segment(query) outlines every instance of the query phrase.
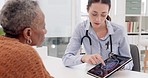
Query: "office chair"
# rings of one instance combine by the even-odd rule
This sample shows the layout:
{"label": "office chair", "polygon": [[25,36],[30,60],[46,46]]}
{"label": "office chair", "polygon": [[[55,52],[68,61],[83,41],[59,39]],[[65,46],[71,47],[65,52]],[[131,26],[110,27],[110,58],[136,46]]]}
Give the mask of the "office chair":
{"label": "office chair", "polygon": [[133,61],[134,67],[133,65],[132,71],[136,71],[140,72],[140,63],[139,50],[137,46],[132,44],[130,44],[130,48],[131,52],[130,50]]}

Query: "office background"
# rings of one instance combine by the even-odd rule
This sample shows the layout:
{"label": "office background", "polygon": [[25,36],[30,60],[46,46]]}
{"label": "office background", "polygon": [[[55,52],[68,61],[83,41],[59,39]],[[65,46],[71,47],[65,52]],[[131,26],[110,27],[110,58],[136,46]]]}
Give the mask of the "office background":
{"label": "office background", "polygon": [[[87,13],[86,9],[87,1],[89,0],[39,0],[39,3],[45,15],[46,28],[48,32],[47,31],[46,37],[42,45],[42,46],[36,46],[39,47],[45,46],[47,50],[46,50],[47,55],[51,56],[60,57],[60,59],[63,55],[70,38],[77,24],[86,19],[87,19]],[[124,27],[127,32],[129,39],[130,44],[134,44],[138,46],[140,54],[141,66],[142,69],[143,65],[143,59],[145,55],[144,52],[145,48],[148,44],[143,44],[142,40],[147,40],[148,38],[148,14],[148,0],[111,0],[112,4],[110,15],[112,19],[112,22],[114,22],[120,25],[124,26]],[[1,0],[0,5],[0,9],[4,3],[7,0]],[[1,32],[1,28],[0,30],[0,34],[4,34]]]}

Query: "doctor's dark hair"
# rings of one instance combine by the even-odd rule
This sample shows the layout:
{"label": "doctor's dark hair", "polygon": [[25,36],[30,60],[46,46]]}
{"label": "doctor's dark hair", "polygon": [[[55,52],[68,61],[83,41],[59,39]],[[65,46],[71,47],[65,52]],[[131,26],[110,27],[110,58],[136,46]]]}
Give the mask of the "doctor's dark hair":
{"label": "doctor's dark hair", "polygon": [[39,6],[37,2],[38,1],[30,0],[8,0],[4,5],[1,10],[0,17],[0,23],[3,28],[4,31],[6,36],[16,38],[17,36],[18,38],[21,33],[22,35],[22,31],[26,28],[30,28],[29,27],[33,26],[35,18],[37,17],[37,12],[39,8]]}
{"label": "doctor's dark hair", "polygon": [[[87,11],[89,11],[89,9],[93,2],[94,3],[100,3],[105,4],[109,6],[109,10],[110,12],[111,4],[111,0],[88,0]],[[106,19],[111,21],[111,19],[109,15],[108,15]]]}

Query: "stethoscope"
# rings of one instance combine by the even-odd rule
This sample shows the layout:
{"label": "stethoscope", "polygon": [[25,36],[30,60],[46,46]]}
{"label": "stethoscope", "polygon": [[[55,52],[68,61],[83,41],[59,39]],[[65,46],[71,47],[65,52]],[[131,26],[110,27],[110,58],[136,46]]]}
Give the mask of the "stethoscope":
{"label": "stethoscope", "polygon": [[[85,35],[81,38],[81,42],[80,55],[84,55],[86,53],[82,52],[82,45],[84,38],[88,38],[90,45],[91,51],[92,53],[92,42],[90,36],[88,35],[88,31],[91,24],[89,20],[88,19],[86,26],[85,31],[86,29]],[[108,57],[111,57],[113,55],[112,50],[112,39],[111,35],[109,35],[110,41],[110,54],[109,52]]]}

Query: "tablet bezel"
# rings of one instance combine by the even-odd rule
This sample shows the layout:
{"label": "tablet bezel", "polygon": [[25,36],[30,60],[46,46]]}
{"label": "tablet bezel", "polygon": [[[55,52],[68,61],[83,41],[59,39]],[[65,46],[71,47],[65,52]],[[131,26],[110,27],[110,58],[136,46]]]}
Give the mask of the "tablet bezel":
{"label": "tablet bezel", "polygon": [[[122,66],[124,66],[131,61],[132,61],[132,58],[127,57],[114,54],[113,56],[125,58],[129,59],[121,65],[116,68],[112,71],[103,77],[104,78],[108,77],[120,69],[124,67]],[[94,69],[101,64],[101,63],[97,65],[89,70],[88,70],[87,74],[88,74],[97,78],[101,77],[96,75],[94,75],[96,74],[89,72]],[[110,58],[106,59],[107,60]]]}

